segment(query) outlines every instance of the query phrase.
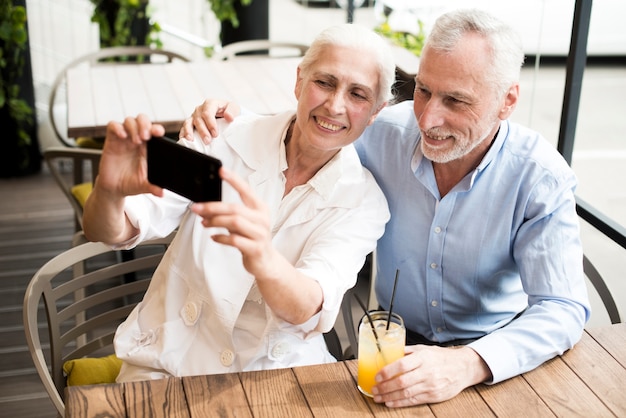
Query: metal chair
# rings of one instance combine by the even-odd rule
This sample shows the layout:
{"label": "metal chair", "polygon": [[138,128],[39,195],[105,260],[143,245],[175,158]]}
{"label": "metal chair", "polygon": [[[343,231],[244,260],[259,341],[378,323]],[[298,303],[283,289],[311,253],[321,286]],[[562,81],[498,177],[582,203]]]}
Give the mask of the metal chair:
{"label": "metal chair", "polygon": [[301,56],[305,54],[309,46],[304,44],[289,42],[284,42],[265,40],[248,40],[246,41],[234,42],[223,47],[221,51],[217,52],[214,58],[220,60],[228,60],[234,58],[239,55],[260,54],[269,55],[279,57],[292,56]]}
{"label": "metal chair", "polygon": [[[82,228],[83,205],[97,175],[103,139],[87,138],[70,139],[60,131],[58,118],[66,119],[66,104],[57,99],[58,92],[65,87],[66,75],[69,70],[80,65],[106,65],[108,60],[113,60],[117,63],[122,62],[135,63],[139,62],[152,63],[170,62],[176,59],[183,61],[189,61],[186,57],[171,51],[143,46],[118,47],[104,48],[75,59],[62,69],[52,84],[49,100],[48,114],[51,127],[56,137],[65,147],[48,147],[43,154],[44,159],[55,180],[66,197],[74,210],[76,223],[73,245],[80,244],[82,235],[78,233]],[[69,179],[65,169],[72,169],[72,175]]]}
{"label": "metal chair", "polygon": [[[93,188],[93,183],[97,177],[100,159],[102,151],[98,149],[61,147],[52,147],[44,151],[43,156],[45,162],[57,184],[69,202],[74,212],[75,218],[75,231],[70,245],[74,247],[87,242],[82,231],[82,221],[84,205]],[[118,261],[131,260],[134,256],[134,249],[117,251]],[[74,266],[74,274],[78,276],[83,274],[84,267],[81,262]],[[125,279],[132,280],[133,274],[128,274]]]}
{"label": "metal chair", "polygon": [[[347,291],[342,301],[341,312],[348,341],[348,345],[343,350],[342,356],[344,360],[353,359],[357,357],[358,353],[358,326],[361,318],[364,314],[360,306],[356,308],[359,313],[355,318],[353,311],[355,304],[355,295],[358,291],[356,286]],[[364,303],[369,311],[378,309],[378,304],[375,293],[374,288],[376,272],[376,250],[374,250],[367,258],[364,266],[359,274],[358,280],[366,279],[368,288],[366,295]]]}
{"label": "metal chair", "polygon": [[613,325],[621,322],[621,318],[615,301],[608,287],[599,272],[591,262],[586,255],[583,255],[583,267],[585,275],[590,281],[600,297],[608,314],[610,320]]}
{"label": "metal chair", "polygon": [[[30,353],[43,385],[60,416],[65,415],[64,392],[66,381],[62,367],[67,361],[87,357],[102,357],[113,353],[113,338],[117,328],[141,300],[150,283],[151,277],[175,233],[168,237],[143,243],[137,246],[134,259],[118,262],[114,250],[101,243],[87,242],[72,248],[56,256],[39,269],[32,278],[26,290],[23,305],[23,322]],[[342,360],[341,345],[334,329],[324,335],[331,352],[338,360]],[[74,272],[76,265],[86,265],[85,271],[78,276]],[[131,273],[137,276],[131,283],[120,278]]]}
{"label": "metal chair", "polygon": [[70,203],[75,215],[75,232],[82,231],[82,224],[83,206],[87,196],[91,191],[93,183],[98,173],[99,163],[101,155],[101,150],[82,148],[52,147],[44,151],[43,156],[46,164],[57,184]]}
{"label": "metal chair", "polygon": [[[134,260],[118,262],[113,250],[101,243],[88,242],[72,248],[54,257],[37,271],[27,287],[23,304],[23,320],[27,343],[37,371],[49,396],[60,416],[64,416],[65,410],[63,395],[66,382],[62,367],[66,361],[86,357],[100,357],[113,353],[112,342],[117,326],[123,321],[142,298],[148,286],[152,275],[173,235],[166,238],[142,243],[136,248]],[[132,272],[137,277],[131,282],[126,282],[120,278]],[[79,275],[74,274],[75,265],[86,265],[85,271]]]}
{"label": "metal chair", "polygon": [[59,119],[67,119],[66,103],[57,99],[58,92],[65,87],[66,74],[68,70],[80,65],[104,65],[107,63],[102,60],[115,60],[116,63],[127,61],[131,63],[143,62],[148,63],[171,62],[176,59],[184,61],[190,61],[187,57],[171,51],[152,48],[148,46],[124,46],[118,47],[103,48],[91,53],[81,56],[67,64],[59,73],[52,84],[49,98],[48,115],[51,127],[57,139],[64,145],[68,147],[74,147],[101,148],[101,143],[91,138],[79,138],[75,139],[69,138],[59,128]]}

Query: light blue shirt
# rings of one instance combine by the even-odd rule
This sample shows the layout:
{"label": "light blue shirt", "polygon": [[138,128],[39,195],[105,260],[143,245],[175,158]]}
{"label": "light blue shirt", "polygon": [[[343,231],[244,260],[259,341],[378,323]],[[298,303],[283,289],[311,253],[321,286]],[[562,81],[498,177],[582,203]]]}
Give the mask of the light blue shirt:
{"label": "light blue shirt", "polygon": [[372,172],[387,198],[392,217],[377,247],[376,295],[381,306],[388,309],[396,270],[400,271],[393,309],[403,317],[408,328],[438,343],[456,339],[479,338],[469,345],[486,361],[492,372],[494,383],[527,371],[572,347],[580,338],[590,311],[582,264],[582,250],[574,194],[577,181],[573,172],[557,151],[540,134],[508,121],[503,121],[496,139],[479,165],[441,199],[437,186],[431,161],[424,157],[419,146],[420,135],[413,111],[413,101],[407,101],[384,109],[355,145],[363,165]]}

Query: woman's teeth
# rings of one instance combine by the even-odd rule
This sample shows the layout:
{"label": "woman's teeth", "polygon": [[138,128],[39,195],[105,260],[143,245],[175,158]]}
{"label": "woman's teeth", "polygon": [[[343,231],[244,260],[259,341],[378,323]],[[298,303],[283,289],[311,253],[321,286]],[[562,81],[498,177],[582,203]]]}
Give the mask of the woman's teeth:
{"label": "woman's teeth", "polygon": [[318,125],[326,129],[333,131],[337,131],[342,128],[341,127],[341,126],[334,125],[321,120],[317,120]]}

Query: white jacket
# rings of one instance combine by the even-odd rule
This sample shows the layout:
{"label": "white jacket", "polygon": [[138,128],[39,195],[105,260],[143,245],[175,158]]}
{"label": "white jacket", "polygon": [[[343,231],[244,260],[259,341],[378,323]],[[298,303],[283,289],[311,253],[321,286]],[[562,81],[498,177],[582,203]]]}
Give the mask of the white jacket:
{"label": "white jacket", "polygon": [[[263,302],[253,277],[243,267],[239,250],[215,243],[210,237],[216,231],[201,226],[201,218],[188,210],[189,201],[170,192],[163,198],[146,195],[128,197],[126,203],[126,213],[141,232],[124,246],[128,248],[143,240],[166,235],[178,227],[178,232],[157,270],[143,300],[119,328],[115,337],[116,354],[126,362],[118,380],[136,380],[171,375],[180,376],[287,367],[335,361],[326,348],[322,334],[334,326],[344,292],[353,286],[367,254],[373,250],[389,218],[386,200],[370,173],[363,168],[352,145],[345,147],[305,185],[296,188],[284,198],[284,177],[282,172],[287,166],[283,139],[288,125],[294,116],[293,111],[270,117],[241,116],[227,128],[221,127],[222,134],[208,146],[198,139],[192,142],[182,141],[185,145],[220,158],[224,166],[247,178],[255,193],[269,205],[273,229],[273,245],[297,268],[320,283],[324,296],[323,309],[304,324],[294,325],[278,319]],[[260,338],[244,347],[237,346],[232,334],[236,323],[242,321],[258,321]],[[265,307],[265,317],[243,318],[240,314],[246,300]],[[240,201],[238,194],[224,182],[223,201]]]}

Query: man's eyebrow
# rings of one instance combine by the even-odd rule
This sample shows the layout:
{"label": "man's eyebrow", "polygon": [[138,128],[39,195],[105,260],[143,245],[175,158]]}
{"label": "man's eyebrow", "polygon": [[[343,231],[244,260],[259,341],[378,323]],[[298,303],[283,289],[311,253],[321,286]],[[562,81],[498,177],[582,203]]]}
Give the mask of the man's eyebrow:
{"label": "man's eyebrow", "polygon": [[470,96],[462,92],[457,91],[453,91],[444,93],[448,96],[460,101],[472,103],[474,101],[473,97]]}
{"label": "man's eyebrow", "polygon": [[[437,94],[441,96],[451,97],[457,100],[468,102],[474,102],[473,97],[461,91],[442,91]],[[431,89],[416,76],[415,81],[416,87],[424,88],[432,93]]]}

